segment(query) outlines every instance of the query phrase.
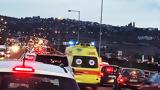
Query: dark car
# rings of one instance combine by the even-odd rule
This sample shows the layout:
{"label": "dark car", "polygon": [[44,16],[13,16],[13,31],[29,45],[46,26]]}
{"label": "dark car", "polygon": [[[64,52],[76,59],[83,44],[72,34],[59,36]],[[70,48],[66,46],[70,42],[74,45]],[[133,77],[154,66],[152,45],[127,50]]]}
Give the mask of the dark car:
{"label": "dark car", "polygon": [[122,68],[120,72],[120,74],[117,79],[114,86],[114,90],[121,90],[123,88],[131,89],[135,90],[139,89],[140,86],[144,85],[145,81],[146,83],[147,77],[146,79],[145,74],[143,70],[130,68]]}
{"label": "dark car", "polygon": [[107,65],[102,67],[101,72],[103,73],[103,77],[102,75],[100,82],[102,86],[113,86],[116,79],[119,74],[119,71],[120,67],[115,65]]}
{"label": "dark car", "polygon": [[157,73],[150,75],[150,77],[149,77],[147,82],[146,82],[144,86],[143,84],[140,88],[140,90],[160,90],[160,73]]}

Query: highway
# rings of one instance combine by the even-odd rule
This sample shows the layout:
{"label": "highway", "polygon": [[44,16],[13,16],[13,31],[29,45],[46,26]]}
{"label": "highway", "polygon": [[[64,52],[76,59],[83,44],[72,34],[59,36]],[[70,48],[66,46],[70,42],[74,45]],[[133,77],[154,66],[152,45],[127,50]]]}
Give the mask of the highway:
{"label": "highway", "polygon": [[98,90],[113,90],[113,88],[109,87],[105,88],[107,87],[98,87]]}
{"label": "highway", "polygon": [[[18,59],[24,54],[25,50],[26,49],[20,49],[19,51],[15,53],[11,53],[10,57],[4,59]],[[98,87],[98,90],[114,90],[110,87],[106,88],[107,87]]]}
{"label": "highway", "polygon": [[[4,59],[18,59],[22,57],[22,55],[24,55],[25,50],[26,49],[22,48],[20,50],[14,53],[11,53],[10,57]],[[113,90],[113,88],[111,87],[98,87],[98,90]],[[89,89],[86,90],[93,90],[91,89],[87,88]],[[142,89],[145,90],[147,89]],[[153,88],[153,90],[154,90],[154,89]]]}

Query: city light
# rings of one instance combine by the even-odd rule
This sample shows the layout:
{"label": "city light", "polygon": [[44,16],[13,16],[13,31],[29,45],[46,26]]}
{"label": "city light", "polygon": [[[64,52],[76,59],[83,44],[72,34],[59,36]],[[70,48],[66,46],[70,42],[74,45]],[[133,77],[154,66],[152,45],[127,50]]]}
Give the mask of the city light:
{"label": "city light", "polygon": [[21,48],[17,45],[14,45],[10,47],[10,50],[15,53],[19,51],[20,49]]}
{"label": "city light", "polygon": [[95,46],[95,41],[91,41],[93,42],[89,43],[93,46]]}
{"label": "city light", "polygon": [[1,22],[2,21],[5,19],[1,18]]}

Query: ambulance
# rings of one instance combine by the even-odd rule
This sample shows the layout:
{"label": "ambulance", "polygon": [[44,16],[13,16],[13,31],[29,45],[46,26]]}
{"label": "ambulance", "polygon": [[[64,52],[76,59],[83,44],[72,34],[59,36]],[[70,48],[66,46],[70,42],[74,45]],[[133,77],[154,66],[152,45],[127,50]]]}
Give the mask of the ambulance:
{"label": "ambulance", "polygon": [[100,57],[99,57],[95,46],[88,44],[84,43],[86,44],[79,44],[74,46],[70,46],[66,48],[65,52],[69,61],[69,62],[71,65],[72,69],[74,73],[74,76],[76,81],[79,85],[82,88],[87,87],[87,86],[92,88],[96,90],[99,83],[100,83],[100,79],[102,75],[101,70],[101,68],[99,64],[101,63],[101,61]]}

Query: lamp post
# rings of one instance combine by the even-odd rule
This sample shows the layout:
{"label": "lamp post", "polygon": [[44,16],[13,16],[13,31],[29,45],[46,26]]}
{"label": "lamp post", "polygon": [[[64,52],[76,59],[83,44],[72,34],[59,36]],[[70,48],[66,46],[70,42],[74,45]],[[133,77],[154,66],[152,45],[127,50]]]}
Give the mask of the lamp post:
{"label": "lamp post", "polygon": [[101,47],[102,35],[102,25],[103,13],[103,0],[101,0],[101,14],[100,21],[100,25],[99,38],[99,57],[101,53]]}
{"label": "lamp post", "polygon": [[[68,12],[74,12],[78,13],[78,21],[80,21],[80,11],[76,10],[68,10]],[[77,34],[78,34],[77,39],[79,43],[79,28]],[[79,27],[79,22],[78,25]]]}

